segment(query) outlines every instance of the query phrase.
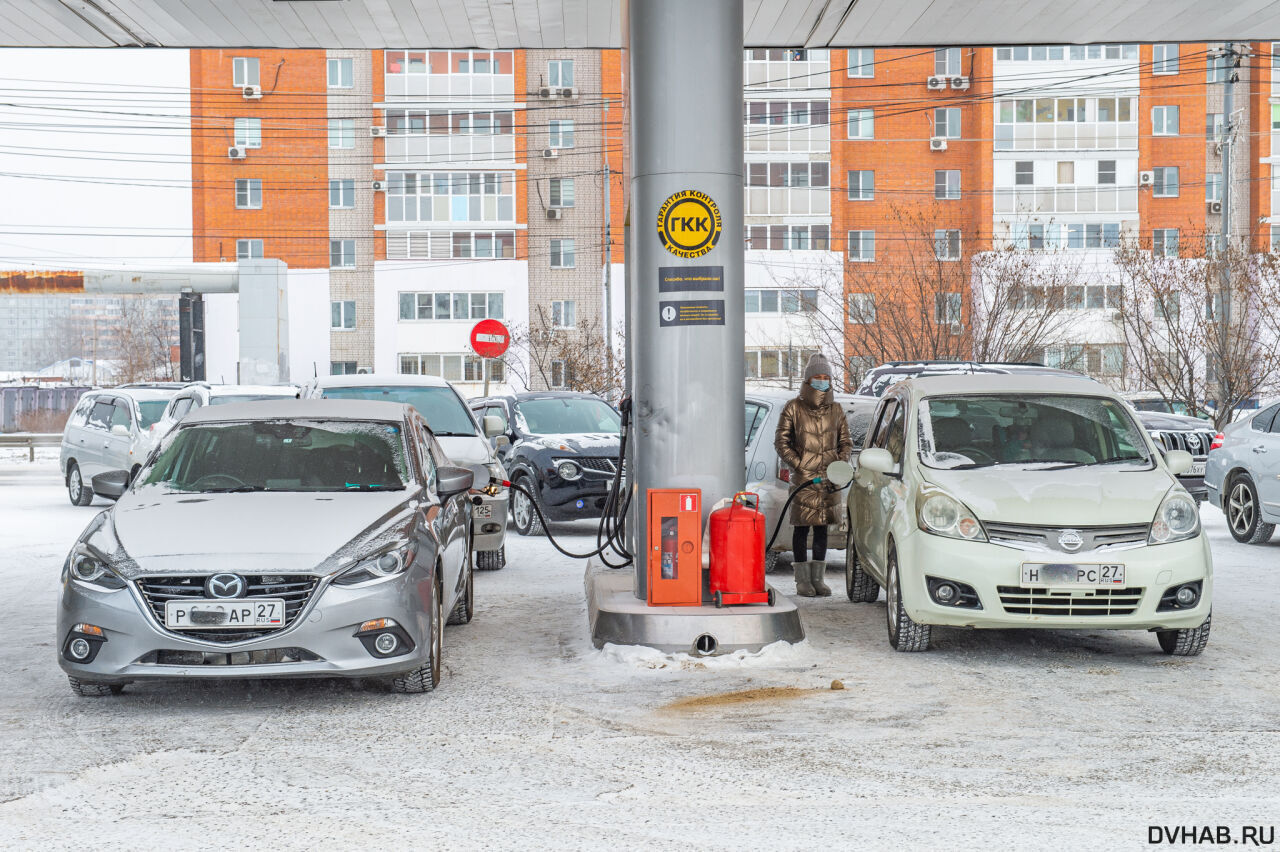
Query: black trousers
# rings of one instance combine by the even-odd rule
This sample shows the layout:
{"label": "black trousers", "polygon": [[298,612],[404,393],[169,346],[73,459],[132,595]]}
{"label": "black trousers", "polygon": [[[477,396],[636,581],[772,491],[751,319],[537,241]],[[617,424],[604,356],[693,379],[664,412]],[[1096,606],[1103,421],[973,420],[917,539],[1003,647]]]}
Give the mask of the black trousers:
{"label": "black trousers", "polygon": [[793,549],[795,562],[805,562],[809,560],[806,555],[807,549],[808,534],[811,528],[813,533],[812,547],[813,551],[813,560],[818,561],[825,561],[828,537],[828,527],[824,525],[811,527],[805,526],[797,526],[793,528]]}

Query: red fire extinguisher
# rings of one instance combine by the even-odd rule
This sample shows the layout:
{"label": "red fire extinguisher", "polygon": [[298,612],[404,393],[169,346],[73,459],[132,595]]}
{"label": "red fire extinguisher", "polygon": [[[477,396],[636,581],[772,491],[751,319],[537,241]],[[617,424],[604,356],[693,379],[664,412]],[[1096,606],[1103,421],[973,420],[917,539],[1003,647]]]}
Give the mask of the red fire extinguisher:
{"label": "red fire extinguisher", "polygon": [[[748,492],[741,492],[735,495],[730,505],[712,512],[709,517],[710,545],[709,583],[715,605],[719,607],[726,605],[764,603],[773,606],[775,593],[765,584],[765,552],[766,522],[764,514],[758,510],[758,495]],[[749,506],[744,498],[754,498],[754,504]]]}
{"label": "red fire extinguisher", "polygon": [[679,546],[678,535],[677,518],[662,518],[661,554],[661,578],[665,580],[672,580],[678,577],[678,550]]}

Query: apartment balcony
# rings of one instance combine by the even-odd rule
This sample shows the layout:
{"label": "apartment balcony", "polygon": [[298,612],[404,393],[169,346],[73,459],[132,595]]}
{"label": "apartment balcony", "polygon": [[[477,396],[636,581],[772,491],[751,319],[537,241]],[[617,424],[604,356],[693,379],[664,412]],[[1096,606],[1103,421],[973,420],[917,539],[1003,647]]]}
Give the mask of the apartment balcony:
{"label": "apartment balcony", "polygon": [[744,128],[745,152],[750,153],[790,153],[829,154],[831,149],[830,142],[831,128],[825,124],[820,125],[785,127],[773,127],[769,125],[747,124]]}
{"label": "apartment balcony", "polygon": [[1094,186],[1072,187],[1026,187],[997,187],[994,192],[993,209],[995,213],[1031,214],[1096,212],[1103,213],[1136,213],[1138,209],[1138,187]]}
{"label": "apartment balcony", "polygon": [[1021,150],[1113,150],[1138,149],[1138,125],[1136,121],[1126,122],[1056,122],[1008,124],[1000,123],[995,125],[994,149],[998,151]]}
{"label": "apartment balcony", "polygon": [[748,187],[745,191],[745,216],[805,215],[810,216],[830,216],[830,191],[829,187],[811,188],[794,188]]}
{"label": "apartment balcony", "polygon": [[416,164],[445,165],[452,163],[499,163],[508,164],[515,161],[515,135],[443,134],[387,135],[385,147],[385,162],[389,164],[412,163]]}

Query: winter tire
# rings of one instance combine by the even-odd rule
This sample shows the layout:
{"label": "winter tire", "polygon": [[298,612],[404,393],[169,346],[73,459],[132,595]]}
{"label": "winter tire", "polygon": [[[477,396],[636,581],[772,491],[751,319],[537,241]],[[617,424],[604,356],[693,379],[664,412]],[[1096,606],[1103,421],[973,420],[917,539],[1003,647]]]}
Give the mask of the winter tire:
{"label": "winter tire", "polygon": [[67,478],[68,495],[71,503],[78,506],[87,506],[91,504],[94,496],[92,489],[84,483],[78,466],[75,462],[71,462],[68,467]]}
{"label": "winter tire", "polygon": [[845,580],[847,597],[852,602],[873,603],[879,598],[880,586],[862,567],[855,549],[851,542],[846,552]]}
{"label": "winter tire", "polygon": [[1245,474],[1240,474],[1231,480],[1225,507],[1230,532],[1237,542],[1251,544],[1260,544],[1268,542],[1272,537],[1276,524],[1264,522],[1261,517],[1259,500],[1256,488],[1250,477]]}
{"label": "winter tire", "polygon": [[390,684],[392,691],[403,694],[419,694],[432,691],[440,683],[443,633],[443,594],[438,569],[434,592],[434,598],[429,626],[428,649],[428,658],[423,666],[390,679]]}
{"label": "winter tire", "polygon": [[469,558],[464,568],[466,576],[463,592],[449,616],[447,624],[454,625],[467,624],[471,622],[474,612],[474,572],[472,563]]}
{"label": "winter tire", "polygon": [[886,575],[887,627],[890,644],[896,650],[902,652],[916,652],[928,650],[931,630],[929,625],[918,624],[907,614],[902,600],[901,587],[896,551],[890,548]]}
{"label": "winter tire", "polygon": [[522,488],[512,488],[511,495],[511,513],[516,530],[520,535],[527,536],[540,535],[544,533],[544,526],[541,517],[536,508],[536,495],[536,485],[527,477],[521,477],[514,483]]}
{"label": "winter tire", "polygon": [[108,695],[119,695],[123,690],[125,684],[114,684],[86,681],[68,675],[69,686],[78,697],[104,697]]}
{"label": "winter tire", "polygon": [[506,562],[505,549],[505,545],[494,551],[479,551],[475,552],[475,568],[478,570],[490,571],[499,570],[505,566]]}
{"label": "winter tire", "polygon": [[1173,630],[1157,631],[1157,638],[1161,648],[1165,654],[1176,656],[1197,656],[1203,651],[1207,644],[1209,638],[1211,626],[1211,613],[1199,627]]}

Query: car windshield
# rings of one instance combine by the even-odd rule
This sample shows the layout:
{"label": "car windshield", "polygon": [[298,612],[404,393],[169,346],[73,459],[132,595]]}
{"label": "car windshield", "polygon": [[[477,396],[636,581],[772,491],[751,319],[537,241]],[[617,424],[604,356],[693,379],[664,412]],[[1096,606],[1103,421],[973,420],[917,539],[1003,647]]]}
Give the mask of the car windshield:
{"label": "car windshield", "polygon": [[162,399],[163,400],[142,401],[138,402],[140,418],[140,426],[145,429],[148,428],[160,420],[168,404],[168,400]]}
{"label": "car windshield", "polygon": [[421,414],[434,434],[440,437],[471,436],[478,434],[468,411],[452,387],[411,386],[369,386],[324,388],[321,395],[328,399],[355,399],[385,401],[410,404]]}
{"label": "car windshield", "polygon": [[141,479],[143,485],[158,485],[182,492],[297,491],[366,491],[403,489],[408,480],[405,445],[401,425],[391,423],[340,421],[256,421],[191,425],[179,428]]}
{"label": "car windshield", "polygon": [[543,398],[522,401],[516,404],[517,411],[523,418],[529,434],[575,434],[598,433],[618,434],[620,430],[620,417],[614,409],[602,400],[587,398]]}
{"label": "car windshield", "polygon": [[1140,430],[1120,402],[1101,397],[1017,394],[932,397],[921,401],[918,431],[920,458],[926,466],[944,469],[961,469],[997,466],[1048,469],[1102,465],[1139,465],[1147,469],[1152,462]]}
{"label": "car windshield", "polygon": [[209,405],[222,405],[234,403],[286,399],[292,397],[292,394],[240,394],[236,395],[224,395],[211,397],[209,400]]}

